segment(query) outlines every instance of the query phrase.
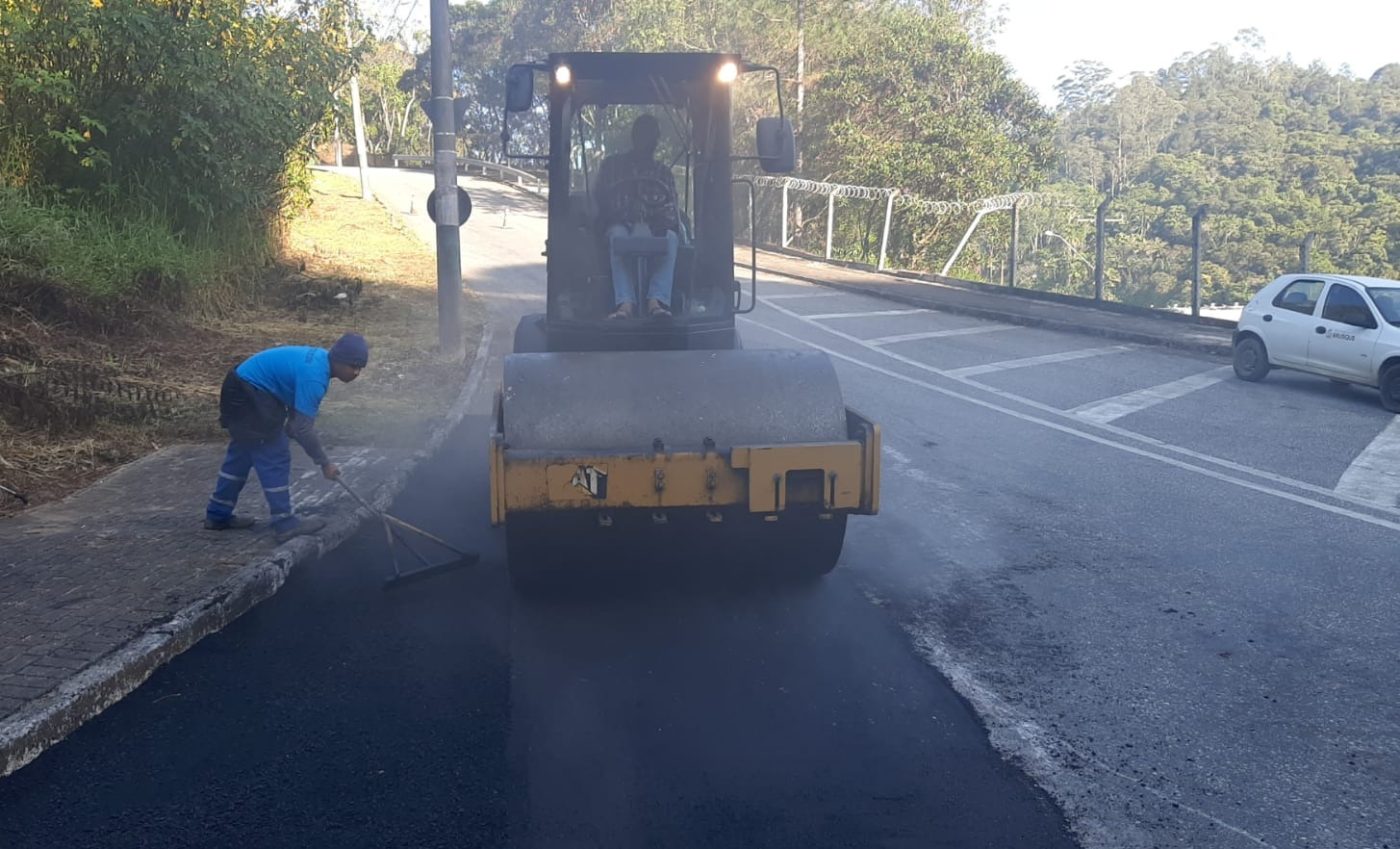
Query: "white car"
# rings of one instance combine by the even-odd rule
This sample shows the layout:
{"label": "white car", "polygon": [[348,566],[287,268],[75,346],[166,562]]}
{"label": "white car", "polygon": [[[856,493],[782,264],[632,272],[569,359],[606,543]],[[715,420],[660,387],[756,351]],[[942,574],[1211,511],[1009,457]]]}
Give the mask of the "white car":
{"label": "white car", "polygon": [[1400,281],[1347,275],[1325,274],[1286,274],[1275,279],[1254,296],[1243,310],[1233,337],[1233,364],[1236,375],[1245,381],[1261,381],[1273,366],[1318,374],[1336,381],[1379,388],[1384,408],[1400,414]]}

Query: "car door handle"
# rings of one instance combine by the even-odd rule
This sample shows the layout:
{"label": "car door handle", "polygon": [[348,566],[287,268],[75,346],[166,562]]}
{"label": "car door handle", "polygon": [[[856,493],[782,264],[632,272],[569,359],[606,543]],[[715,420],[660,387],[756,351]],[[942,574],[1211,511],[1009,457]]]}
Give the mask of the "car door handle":
{"label": "car door handle", "polygon": [[1265,314],[1262,319],[1265,322],[1272,322],[1273,318],[1272,314]]}
{"label": "car door handle", "polygon": [[1315,328],[1315,332],[1320,335],[1325,334],[1326,332],[1326,326],[1318,326]]}

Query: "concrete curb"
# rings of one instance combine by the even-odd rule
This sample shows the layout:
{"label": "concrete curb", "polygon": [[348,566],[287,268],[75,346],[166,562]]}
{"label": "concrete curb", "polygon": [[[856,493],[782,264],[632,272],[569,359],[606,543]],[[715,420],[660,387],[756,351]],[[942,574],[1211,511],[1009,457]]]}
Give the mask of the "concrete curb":
{"label": "concrete curb", "polygon": [[[370,514],[361,507],[329,519],[326,528],[316,537],[296,537],[267,556],[244,567],[205,596],[135,638],[100,661],[75,674],[46,695],[29,704],[0,725],[0,779],[18,769],[142,684],[154,671],[208,635],[218,631],[279,590],[294,566],[325,554],[353,535]],[[434,455],[457,424],[462,421],[481,381],[493,332],[489,323],[484,329],[463,388],[428,439],[424,447],[402,461],[368,501],[378,509],[387,509],[419,464]]]}
{"label": "concrete curb", "polygon": [[[1164,328],[1167,332],[1160,335],[1095,323],[1088,323],[1045,316],[1037,316],[979,306],[954,303],[932,296],[922,297],[916,294],[890,290],[888,286],[906,282],[919,283],[909,275],[900,274],[898,281],[862,283],[838,281],[765,265],[760,253],[759,271],[791,278],[833,289],[863,294],[914,307],[932,308],[944,312],[1084,335],[1089,335],[1146,345],[1190,351],[1229,358],[1233,353],[1230,339],[1212,340],[1176,336],[1171,331],[1185,328]],[[1094,309],[1086,306],[1067,304],[1063,306],[1078,309]],[[783,253],[794,258],[813,259],[807,256]],[[839,267],[852,267],[846,263],[831,263]],[[1205,328],[1216,329],[1208,324]]]}

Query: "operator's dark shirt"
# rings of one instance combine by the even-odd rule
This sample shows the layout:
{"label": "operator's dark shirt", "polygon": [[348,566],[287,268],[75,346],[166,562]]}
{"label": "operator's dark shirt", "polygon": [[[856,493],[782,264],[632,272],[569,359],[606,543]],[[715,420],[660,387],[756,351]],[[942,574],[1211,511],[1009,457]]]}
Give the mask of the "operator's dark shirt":
{"label": "operator's dark shirt", "polygon": [[[668,230],[679,231],[676,203],[677,192],[673,173],[665,164],[649,157],[643,158],[630,151],[608,157],[603,161],[598,178],[600,211],[605,227],[620,223],[629,224],[645,221],[658,233]],[[662,205],[648,208],[641,198],[644,188],[640,182],[634,181],[613,187],[619,180],[646,177],[657,179],[668,188],[667,201]]]}

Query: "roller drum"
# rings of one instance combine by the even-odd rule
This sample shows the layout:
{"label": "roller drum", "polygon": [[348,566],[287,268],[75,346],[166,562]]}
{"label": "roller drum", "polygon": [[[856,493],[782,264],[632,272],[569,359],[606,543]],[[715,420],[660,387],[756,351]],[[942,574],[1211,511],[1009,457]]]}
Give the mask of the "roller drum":
{"label": "roller drum", "polygon": [[595,352],[511,354],[504,361],[503,423],[506,446],[512,450],[538,450],[577,453],[651,450],[657,438],[671,451],[700,451],[708,437],[721,450],[736,446],[846,440],[845,408],[836,372],[824,353],[786,350],[722,350],[718,351]]}

